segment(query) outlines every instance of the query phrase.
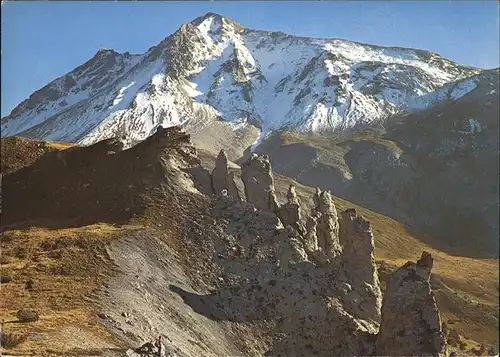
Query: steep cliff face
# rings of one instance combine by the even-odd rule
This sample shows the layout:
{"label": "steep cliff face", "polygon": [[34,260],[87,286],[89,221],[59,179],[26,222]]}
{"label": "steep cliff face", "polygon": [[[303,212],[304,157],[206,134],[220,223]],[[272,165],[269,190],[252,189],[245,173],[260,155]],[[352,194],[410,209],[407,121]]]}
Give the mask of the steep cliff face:
{"label": "steep cliff face", "polygon": [[477,82],[473,77],[459,86],[449,86],[439,94],[432,94],[448,83],[473,76],[481,70],[459,65],[430,52],[411,49],[382,47],[343,40],[298,37],[282,33],[247,29],[228,18],[210,13],[187,24],[141,55],[120,54],[110,50],[100,50],[94,58],[33,94],[2,120],[2,136],[20,134],[33,138],[75,142],[90,144],[109,137],[124,136],[130,145],[153,134],[158,126],[184,125],[193,134],[215,121],[224,120],[236,131],[251,124],[261,129],[261,139],[272,130],[291,130],[304,132],[331,133],[374,122],[381,122],[400,110],[421,109],[440,101],[457,98],[475,88]]}

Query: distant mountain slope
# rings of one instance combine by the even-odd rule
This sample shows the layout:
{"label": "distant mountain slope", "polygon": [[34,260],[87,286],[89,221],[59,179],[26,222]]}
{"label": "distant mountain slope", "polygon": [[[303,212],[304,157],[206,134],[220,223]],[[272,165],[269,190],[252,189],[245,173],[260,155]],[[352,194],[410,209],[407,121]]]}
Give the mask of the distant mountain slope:
{"label": "distant mountain slope", "polygon": [[[498,203],[499,87],[498,70],[489,70],[473,78],[449,85],[441,91],[462,87],[464,81],[476,81],[477,88],[458,99],[444,101],[425,110],[409,114],[394,116],[382,127],[355,134],[348,140],[344,137],[280,134],[265,141],[256,151],[269,153],[275,170],[308,185],[331,189],[334,194],[406,223],[438,238],[450,246],[441,248],[455,254],[473,256],[498,256]],[[435,97],[442,95],[436,91]]]}
{"label": "distant mountain slope", "polygon": [[261,139],[271,130],[285,129],[303,132],[323,133],[344,130],[363,124],[381,122],[411,103],[412,107],[424,108],[437,99],[455,98],[475,88],[475,80],[469,80],[464,86],[435,99],[428,96],[447,83],[480,73],[479,69],[462,66],[427,51],[374,46],[336,39],[321,39],[298,37],[282,33],[247,29],[233,21],[216,14],[210,13],[187,24],[142,55],[120,54],[110,50],[101,50],[86,63],[34,93],[2,120],[2,136],[20,135],[38,139],[77,142],[88,144],[116,135],[126,137],[130,143],[145,139],[160,125],[167,126],[182,124],[193,133],[221,119],[230,123],[235,132],[251,124],[261,129]]}

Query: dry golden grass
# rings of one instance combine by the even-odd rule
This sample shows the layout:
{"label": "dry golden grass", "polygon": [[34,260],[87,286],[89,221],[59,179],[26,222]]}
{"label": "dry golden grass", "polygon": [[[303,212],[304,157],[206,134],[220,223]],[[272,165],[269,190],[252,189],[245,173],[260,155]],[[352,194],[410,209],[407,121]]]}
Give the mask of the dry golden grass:
{"label": "dry golden grass", "polygon": [[[85,341],[92,341],[104,346],[112,344],[113,340],[110,334],[101,327],[94,317],[95,313],[91,297],[93,290],[99,287],[106,276],[112,272],[113,268],[105,253],[104,244],[117,237],[122,233],[135,228],[131,226],[117,227],[102,223],[84,227],[52,230],[40,228],[2,232],[2,255],[9,257],[6,264],[2,264],[2,270],[12,271],[12,281],[1,285],[0,294],[0,319],[4,321],[5,332],[26,336],[26,341],[13,348],[9,353],[39,354],[49,351],[64,355],[69,349],[83,346]],[[16,315],[17,311],[22,309],[36,310],[41,316],[37,322],[20,323]],[[32,281],[32,289],[27,289],[27,281]],[[25,254],[18,254],[21,248]]]}
{"label": "dry golden grass", "polygon": [[68,148],[76,146],[74,145],[76,144],[61,142],[47,142],[47,144],[48,146],[58,150],[64,150]]}
{"label": "dry golden grass", "polygon": [[[311,147],[328,151],[333,150],[335,145],[342,145],[350,141],[343,138],[326,137],[318,135],[313,135],[313,140],[303,134],[289,133],[281,133],[280,137],[283,141],[283,146],[295,144],[303,144]],[[378,135],[370,133],[355,134],[351,139],[353,142],[359,142],[365,140],[384,146],[399,156],[403,151],[395,141],[382,138]]]}

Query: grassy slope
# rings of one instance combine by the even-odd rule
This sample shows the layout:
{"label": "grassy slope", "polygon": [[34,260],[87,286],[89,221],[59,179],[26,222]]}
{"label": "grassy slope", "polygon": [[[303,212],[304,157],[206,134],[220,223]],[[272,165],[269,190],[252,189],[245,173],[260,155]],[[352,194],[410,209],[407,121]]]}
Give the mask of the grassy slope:
{"label": "grassy slope", "polygon": [[63,150],[73,146],[72,144],[55,142],[47,142],[35,140],[31,140],[19,137],[8,137],[0,141],[1,150],[0,148],[1,173],[6,174],[11,173],[21,168],[29,165],[36,161],[40,157],[45,154],[57,150]]}
{"label": "grassy slope", "polygon": [[[106,275],[113,271],[106,255],[104,245],[134,227],[116,227],[106,224],[97,224],[83,227],[52,230],[43,228],[32,228],[21,230],[2,231],[2,260],[1,271],[3,276],[9,276],[12,280],[0,287],[0,318],[4,323],[5,332],[25,337],[27,341],[14,348],[14,352],[32,355],[39,355],[43,353],[72,354],[84,349],[88,351],[113,347],[113,338],[95,319],[96,312],[91,297],[94,290],[99,288]],[[37,311],[41,317],[37,322],[19,323],[15,313],[21,309],[28,309]],[[26,285],[27,281],[32,281],[32,288],[27,290]]]}

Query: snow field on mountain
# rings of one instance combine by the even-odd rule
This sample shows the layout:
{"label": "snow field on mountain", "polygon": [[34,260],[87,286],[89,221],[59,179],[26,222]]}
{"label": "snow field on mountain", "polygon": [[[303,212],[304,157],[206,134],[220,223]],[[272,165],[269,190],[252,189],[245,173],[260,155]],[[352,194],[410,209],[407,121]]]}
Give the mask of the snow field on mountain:
{"label": "snow field on mountain", "polygon": [[362,124],[380,122],[397,112],[421,110],[440,101],[457,99],[475,88],[475,79],[466,79],[481,71],[460,66],[431,53],[419,50],[373,46],[337,39],[317,39],[291,36],[282,33],[245,29],[226,18],[212,14],[194,21],[141,55],[119,54],[111,50],[101,50],[88,62],[50,84],[29,106],[22,104],[2,121],[2,136],[24,133],[30,137],[54,140],[76,141],[87,144],[116,135],[124,136],[132,142],[145,139],[160,125],[167,126],[181,124],[199,128],[218,118],[228,122],[236,131],[250,123],[260,127],[261,135],[255,145],[270,132],[277,130],[294,130],[302,132],[336,132]]}

